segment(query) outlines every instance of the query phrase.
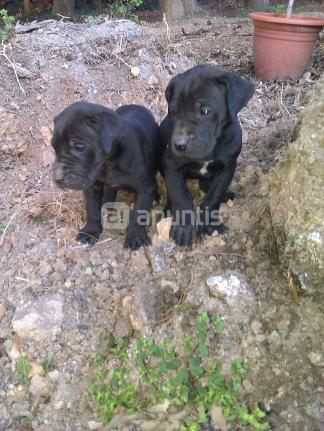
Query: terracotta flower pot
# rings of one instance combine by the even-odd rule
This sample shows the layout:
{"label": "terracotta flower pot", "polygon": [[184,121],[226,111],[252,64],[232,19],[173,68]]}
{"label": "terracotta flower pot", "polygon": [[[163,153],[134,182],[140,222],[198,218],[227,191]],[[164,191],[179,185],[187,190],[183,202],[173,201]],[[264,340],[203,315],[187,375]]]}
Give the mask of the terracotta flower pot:
{"label": "terracotta flower pot", "polygon": [[253,20],[255,29],[254,32],[254,67],[256,75],[264,80],[289,78],[298,79],[303,73],[309,64],[314,47],[321,29],[324,25],[324,19],[300,15],[292,15],[289,19],[284,15],[266,12],[257,12],[249,14]]}

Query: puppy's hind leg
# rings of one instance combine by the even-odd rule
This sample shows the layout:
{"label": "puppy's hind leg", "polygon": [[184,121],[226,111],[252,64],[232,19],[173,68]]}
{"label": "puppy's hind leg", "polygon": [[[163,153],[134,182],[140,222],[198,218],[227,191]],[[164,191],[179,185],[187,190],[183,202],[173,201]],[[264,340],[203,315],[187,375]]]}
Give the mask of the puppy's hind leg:
{"label": "puppy's hind leg", "polygon": [[84,191],[84,194],[86,203],[87,221],[85,226],[81,229],[76,238],[77,241],[86,244],[94,244],[98,239],[102,231],[101,216],[101,209],[103,194],[103,185],[100,183],[95,183],[94,186]]}

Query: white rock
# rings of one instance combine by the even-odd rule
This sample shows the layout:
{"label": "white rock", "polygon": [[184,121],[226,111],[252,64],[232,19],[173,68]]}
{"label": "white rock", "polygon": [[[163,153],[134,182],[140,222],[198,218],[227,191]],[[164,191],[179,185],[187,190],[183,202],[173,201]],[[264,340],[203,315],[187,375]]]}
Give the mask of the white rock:
{"label": "white rock", "polygon": [[324,359],[321,353],[319,352],[310,352],[308,356],[308,358],[313,365],[320,367],[324,367]]}
{"label": "white rock", "polygon": [[131,75],[135,77],[138,77],[140,74],[140,69],[137,67],[131,67]]}
{"label": "white rock", "polygon": [[168,241],[169,239],[169,235],[172,223],[172,217],[168,217],[161,220],[157,223],[156,227],[157,233],[153,235],[152,241],[153,245],[157,245],[159,242],[164,241]]}
{"label": "white rock", "polygon": [[52,382],[57,383],[59,381],[60,377],[60,372],[57,370],[52,370],[54,371],[50,371],[47,376]]}
{"label": "white rock", "polygon": [[44,295],[35,301],[31,301],[17,308],[12,322],[13,330],[22,338],[39,340],[46,339],[51,340],[53,337],[61,332],[61,325],[64,317],[63,310],[63,300],[61,295]]}
{"label": "white rock", "polygon": [[89,421],[88,424],[88,428],[91,430],[97,430],[101,428],[102,427],[102,423],[95,421]]}
{"label": "white rock", "polygon": [[224,295],[228,297],[233,298],[245,292],[247,289],[244,283],[235,275],[225,275],[227,276],[215,275],[217,276],[212,276],[208,278],[206,282],[209,288],[210,292],[212,296]]}

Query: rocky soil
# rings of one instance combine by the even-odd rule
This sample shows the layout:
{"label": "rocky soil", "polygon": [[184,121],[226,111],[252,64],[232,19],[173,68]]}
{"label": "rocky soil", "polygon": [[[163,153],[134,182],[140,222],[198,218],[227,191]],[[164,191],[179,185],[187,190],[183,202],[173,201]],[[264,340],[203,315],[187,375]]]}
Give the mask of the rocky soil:
{"label": "rocky soil", "polygon": [[[316,49],[311,66],[299,82],[260,82],[252,75],[252,25],[247,19],[193,18],[171,27],[170,39],[163,24],[139,26],[127,21],[114,22],[104,19],[85,24],[51,21],[28,33],[22,27],[5,52],[18,67],[21,89],[6,58],[0,56],[0,188],[0,270],[0,431],[82,431],[92,429],[145,430],[145,419],[122,420],[114,427],[102,428],[100,413],[86,395],[93,371],[90,363],[97,355],[105,352],[111,336],[132,338],[144,334],[160,339],[170,334],[174,339],[191,331],[197,313],[205,310],[221,314],[225,327],[214,354],[226,373],[234,359],[246,362],[251,370],[244,386],[244,399],[251,404],[261,400],[271,412],[270,416],[275,430],[319,431],[324,429],[324,400],[323,303],[314,296],[302,296],[293,280],[287,278],[278,255],[278,244],[273,232],[267,197],[261,181],[285,151],[288,143],[295,138],[298,116],[306,104],[304,96],[319,77],[324,64],[323,38]],[[164,90],[171,76],[201,62],[214,63],[252,79],[257,88],[253,100],[240,114],[244,138],[244,146],[232,188],[237,197],[222,206],[222,215],[230,230],[222,237],[216,236],[205,238],[190,250],[178,248],[161,234],[155,235],[154,245],[134,253],[123,250],[123,232],[105,231],[97,245],[86,247],[75,244],[74,238],[84,219],[82,196],[76,192],[63,192],[54,188],[51,178],[52,151],[50,144],[53,117],[72,101],[84,99],[114,107],[131,102],[141,103],[151,108],[159,121],[166,113]],[[22,383],[16,365],[23,354],[31,365],[28,384]],[[153,428],[167,430],[162,419],[157,417]],[[45,373],[44,361],[51,364],[50,371]],[[197,201],[200,196],[192,183],[192,189]]]}

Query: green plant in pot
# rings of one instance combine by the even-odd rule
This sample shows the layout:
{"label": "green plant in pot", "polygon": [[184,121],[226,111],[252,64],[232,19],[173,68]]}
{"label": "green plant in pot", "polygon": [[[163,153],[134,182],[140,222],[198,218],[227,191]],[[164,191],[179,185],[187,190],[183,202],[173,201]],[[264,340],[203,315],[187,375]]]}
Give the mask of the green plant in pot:
{"label": "green plant in pot", "polygon": [[292,14],[294,0],[290,0],[287,9],[287,14],[281,14],[270,12],[253,12],[250,15],[254,23],[254,66],[255,72],[262,80],[281,79],[291,78],[296,79],[300,78],[309,64],[313,50],[321,30],[324,25],[324,19],[296,14]]}

